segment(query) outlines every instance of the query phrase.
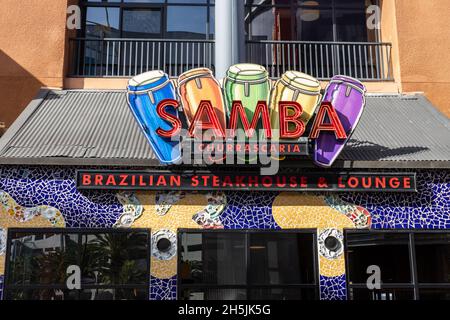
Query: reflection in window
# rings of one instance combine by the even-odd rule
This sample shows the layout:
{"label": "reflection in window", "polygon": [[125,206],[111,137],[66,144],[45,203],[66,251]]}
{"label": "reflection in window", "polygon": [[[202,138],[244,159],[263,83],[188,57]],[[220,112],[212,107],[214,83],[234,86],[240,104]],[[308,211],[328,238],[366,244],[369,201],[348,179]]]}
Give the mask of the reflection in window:
{"label": "reflection in window", "polygon": [[419,283],[446,283],[450,284],[450,234],[441,234],[420,233],[415,234],[416,256],[417,263],[418,279]]}
{"label": "reflection in window", "polygon": [[411,278],[409,252],[409,235],[405,233],[400,234],[390,233],[371,233],[363,235],[359,233],[349,233],[347,236],[347,253],[349,261],[348,270],[348,279],[349,283],[365,283],[368,277],[366,270],[370,266],[379,266],[382,271],[381,276],[381,280],[385,283],[411,283]]}
{"label": "reflection in window", "polygon": [[[193,1],[173,0],[125,0],[120,4],[121,0],[111,1],[102,1],[90,1],[85,5],[86,15],[86,19],[84,25],[84,35],[88,38],[123,38],[166,39],[214,39],[214,1],[210,0],[197,0]],[[153,4],[150,8],[144,5]]]}
{"label": "reflection in window", "polygon": [[291,1],[282,0],[268,1],[257,1],[247,0],[245,21],[247,37],[252,41],[263,40],[317,41],[347,41],[356,42],[377,41],[376,30],[369,30],[366,25],[366,10],[369,5],[377,4],[377,0],[335,0]]}
{"label": "reflection in window", "polygon": [[158,9],[127,9],[123,11],[123,38],[161,38],[161,31],[162,11]]}
{"label": "reflection in window", "polygon": [[[7,288],[6,295],[7,299],[67,300],[75,299],[108,300],[126,300],[147,299],[149,266],[149,256],[148,236],[147,232],[136,231],[130,232],[103,232],[99,233],[71,232],[65,230],[51,233],[36,232],[10,232],[11,241],[9,265],[7,276]],[[82,290],[68,290],[66,285],[67,277],[67,268],[72,265],[79,266],[81,271],[81,282]]]}
{"label": "reflection in window", "polygon": [[[169,6],[167,9],[167,38],[176,39],[207,39],[207,16],[208,12],[206,7],[200,6]],[[186,17],[190,17],[187,20]]]}
{"label": "reflection in window", "polygon": [[[450,300],[450,233],[436,232],[402,232],[388,231],[356,232],[348,231],[346,235],[347,249],[347,275],[349,291],[349,299],[360,300],[410,300],[414,299],[425,300]],[[381,290],[368,290],[366,283],[368,277],[367,270],[368,266],[379,266],[381,274]],[[411,277],[413,273],[417,277]]]}
{"label": "reflection in window", "polygon": [[86,37],[93,38],[115,38],[120,36],[120,31],[119,27],[120,19],[120,8],[94,7],[88,7],[86,13]]}
{"label": "reflection in window", "polygon": [[250,299],[264,300],[269,299],[285,300],[292,299],[300,299],[313,300],[317,298],[317,275],[315,266],[316,252],[314,242],[315,234],[311,233],[251,232],[192,232],[182,232],[179,253],[179,274],[180,288],[179,295],[181,299],[194,300],[215,300],[222,299],[227,300]]}

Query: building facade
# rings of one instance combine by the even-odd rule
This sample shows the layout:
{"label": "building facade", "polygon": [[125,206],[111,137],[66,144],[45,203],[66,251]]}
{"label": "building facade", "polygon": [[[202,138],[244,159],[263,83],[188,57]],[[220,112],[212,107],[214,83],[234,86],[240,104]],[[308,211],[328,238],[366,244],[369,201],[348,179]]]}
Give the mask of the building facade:
{"label": "building facade", "polygon": [[[449,89],[448,67],[439,63],[449,41],[434,42],[437,37],[450,37],[443,24],[449,11],[443,1],[389,0],[247,1],[239,0],[71,1],[38,1],[19,7],[9,0],[2,7],[3,24],[15,26],[21,16],[22,26],[2,35],[1,118],[8,130],[0,140],[0,299],[176,300],[240,300],[292,299],[315,300],[379,300],[450,299],[450,143],[447,96]],[[206,178],[260,176],[258,165],[164,165],[163,147],[149,129],[156,114],[143,120],[139,118],[139,103],[130,98],[153,84],[146,76],[158,70],[173,87],[173,97],[184,105],[180,125],[187,129],[195,120],[181,90],[192,70],[213,71],[194,84],[211,101],[219,95],[227,96],[227,82],[235,69],[234,81],[242,71],[242,63],[263,69],[269,88],[274,88],[294,70],[317,85],[317,99],[305,124],[308,133],[333,82],[346,85],[346,97],[365,88],[361,112],[354,124],[337,110],[348,137],[344,150],[328,169],[312,164],[314,138],[302,142],[308,153],[279,158],[280,171],[274,177],[320,179],[314,187],[284,182],[216,187],[208,182],[202,187],[168,186],[163,175],[175,180],[205,173]],[[74,12],[68,6],[77,5],[80,10],[80,29],[71,30],[65,25]],[[273,99],[276,90],[261,90],[273,116]],[[138,180],[123,189],[113,173]],[[96,186],[84,187],[82,178],[91,171],[93,175]],[[142,175],[159,176],[156,188],[143,181]],[[224,126],[230,127],[232,109],[222,110]],[[361,185],[338,187],[358,175]],[[312,88],[301,87],[291,101]],[[157,93],[147,96],[156,108]],[[246,84],[241,99],[252,95]]]}

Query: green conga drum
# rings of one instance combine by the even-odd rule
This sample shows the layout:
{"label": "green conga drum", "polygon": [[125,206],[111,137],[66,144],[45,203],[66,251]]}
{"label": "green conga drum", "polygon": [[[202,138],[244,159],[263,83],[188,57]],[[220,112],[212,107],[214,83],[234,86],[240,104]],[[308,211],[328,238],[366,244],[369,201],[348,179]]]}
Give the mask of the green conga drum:
{"label": "green conga drum", "polygon": [[[223,85],[227,111],[228,119],[230,118],[233,101],[237,100],[241,101],[249,121],[251,123],[256,109],[257,103],[261,101],[269,102],[269,100],[271,85],[267,71],[263,66],[252,64],[237,64],[230,67],[228,71]],[[258,131],[263,128],[260,120],[257,128]],[[243,126],[239,120],[237,127],[243,129]]]}
{"label": "green conga drum", "polygon": [[[270,95],[271,85],[269,78],[268,73],[264,67],[256,64],[237,64],[230,67],[224,80],[223,86],[224,94],[227,110],[228,119],[230,119],[233,101],[241,101],[243,107],[250,124],[255,113],[258,102],[263,101],[268,104]],[[257,134],[253,135],[252,141],[264,140],[265,136],[261,120],[259,120],[256,128]],[[250,161],[255,160],[258,156],[255,155],[251,156],[238,156],[241,160]],[[242,136],[238,133],[244,130],[238,130],[237,140],[242,142],[250,140],[246,136]],[[237,129],[245,129],[239,119],[237,125]]]}

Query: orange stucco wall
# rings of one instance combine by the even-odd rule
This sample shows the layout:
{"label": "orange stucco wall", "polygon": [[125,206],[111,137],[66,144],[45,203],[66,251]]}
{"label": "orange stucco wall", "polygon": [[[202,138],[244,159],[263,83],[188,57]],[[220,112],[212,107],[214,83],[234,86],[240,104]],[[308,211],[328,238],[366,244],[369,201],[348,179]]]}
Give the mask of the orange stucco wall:
{"label": "orange stucco wall", "polygon": [[24,1],[10,0],[2,0],[0,7],[0,113],[0,122],[5,122],[7,128],[14,121],[23,109],[35,96],[40,87],[62,87],[64,76],[64,54],[67,0],[28,0]]}
{"label": "orange stucco wall", "polygon": [[450,52],[450,0],[383,0],[387,1],[395,1],[396,24],[398,29],[398,49],[400,66],[401,86],[403,92],[423,92],[438,109],[450,118],[450,64],[449,60]]}

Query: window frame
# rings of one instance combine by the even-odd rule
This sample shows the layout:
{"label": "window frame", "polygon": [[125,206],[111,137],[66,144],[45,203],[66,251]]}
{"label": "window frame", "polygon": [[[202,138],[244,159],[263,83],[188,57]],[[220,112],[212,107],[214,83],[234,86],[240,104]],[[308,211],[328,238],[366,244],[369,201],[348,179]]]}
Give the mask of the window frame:
{"label": "window frame", "polygon": [[137,289],[145,291],[146,300],[148,300],[150,296],[151,266],[151,230],[149,229],[138,228],[134,229],[107,228],[103,229],[99,228],[8,228],[7,237],[7,243],[5,259],[5,268],[3,293],[3,297],[7,297],[9,290],[23,290],[56,289],[68,289],[65,284],[40,285],[42,284],[20,285],[13,285],[9,284],[11,251],[12,245],[12,233],[31,233],[35,235],[50,233],[61,235],[68,234],[74,234],[78,235],[83,234],[104,234],[108,233],[112,234],[136,232],[137,233],[145,233],[148,249],[146,253],[146,283],[139,285],[134,284],[110,285],[99,284],[91,285],[93,284],[85,285],[81,284],[81,289],[79,290],[75,289],[71,291],[77,291],[96,289]]}
{"label": "window frame", "polygon": [[[300,4],[299,1],[293,1],[289,4],[279,4],[275,5],[271,4],[245,4],[245,12],[244,17],[249,13],[251,8],[257,8],[257,7],[274,9],[275,8],[289,8],[293,14],[296,14],[298,9],[310,9],[312,8],[322,10],[331,10],[332,22],[332,28],[333,38],[332,42],[343,42],[338,40],[337,23],[337,10],[353,10],[360,9],[360,7],[345,5],[340,5],[338,0],[330,0],[332,4],[328,5],[318,5],[314,7]],[[258,41],[253,39],[252,38],[252,30],[251,23],[248,24],[248,29],[246,23],[244,22],[246,24],[245,28],[248,32],[246,41]],[[375,41],[371,42],[380,42],[381,36],[380,30],[375,30]],[[290,28],[292,34],[295,34],[295,26],[294,19],[290,19],[292,20]],[[374,0],[376,5],[380,7],[380,0]],[[292,40],[290,41],[297,41],[301,42],[302,40]],[[363,8],[366,8],[365,3]],[[276,40],[268,40],[271,41],[278,41]],[[316,42],[322,42],[320,41],[313,41]]]}
{"label": "window frame", "polygon": [[420,283],[418,279],[418,270],[416,254],[415,234],[450,234],[450,230],[446,229],[423,230],[401,229],[396,230],[390,229],[373,229],[369,230],[365,229],[344,229],[344,247],[346,271],[346,281],[347,299],[350,300],[350,288],[359,289],[367,289],[366,283],[349,284],[349,263],[350,263],[348,247],[348,234],[407,234],[408,236],[409,264],[411,277],[411,281],[409,284],[403,283],[393,283],[381,284],[381,289],[413,289],[413,300],[420,300],[420,289],[446,289],[450,291],[450,282],[446,283]]}
{"label": "window frame", "polygon": [[[177,236],[177,252],[182,252],[182,235],[187,233],[190,234],[197,234],[214,233],[221,234],[240,233],[245,235],[245,243],[246,249],[245,260],[246,284],[238,285],[223,285],[198,283],[194,284],[183,285],[181,279],[179,276],[181,268],[181,254],[178,254],[177,261],[177,275],[178,279],[177,284],[177,298],[178,300],[182,298],[182,293],[184,289],[242,289],[246,291],[246,299],[251,300],[251,291],[255,289],[313,289],[314,291],[315,300],[319,300],[320,296],[320,280],[319,259],[317,237],[318,239],[317,229],[284,229],[280,230],[260,229],[220,229],[216,230],[212,229],[178,229]],[[314,254],[313,259],[314,283],[308,284],[291,284],[267,285],[249,284],[250,262],[250,247],[249,242],[251,234],[278,234],[284,234],[288,233],[299,234],[308,234],[312,235],[312,249]]]}
{"label": "window frame", "polygon": [[[161,3],[139,2],[125,2],[122,0],[119,2],[91,2],[87,0],[80,0],[82,28],[78,32],[78,37],[86,37],[86,25],[87,11],[88,7],[105,8],[119,8],[119,25],[120,39],[128,39],[123,37],[123,21],[124,11],[127,9],[160,9],[161,13],[161,38],[158,39],[168,39],[167,37],[168,7],[201,7],[205,8],[207,21],[205,27],[206,37],[198,40],[211,40],[215,38],[215,34],[212,33],[213,28],[211,26],[211,8],[214,8],[215,4],[210,0],[205,0],[207,3],[187,3],[167,2],[170,0],[161,0]],[[176,40],[175,38],[170,40]]]}

